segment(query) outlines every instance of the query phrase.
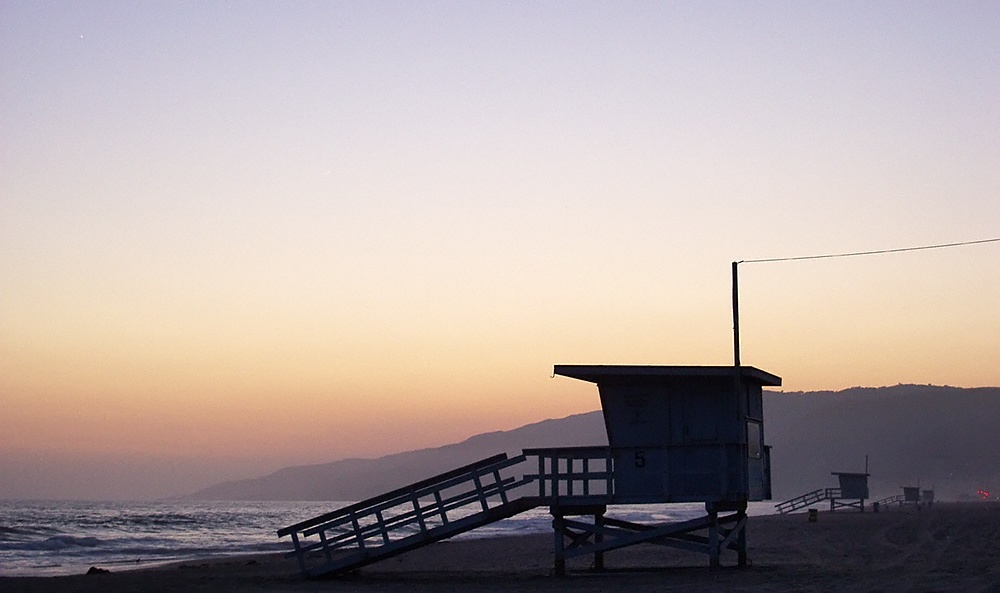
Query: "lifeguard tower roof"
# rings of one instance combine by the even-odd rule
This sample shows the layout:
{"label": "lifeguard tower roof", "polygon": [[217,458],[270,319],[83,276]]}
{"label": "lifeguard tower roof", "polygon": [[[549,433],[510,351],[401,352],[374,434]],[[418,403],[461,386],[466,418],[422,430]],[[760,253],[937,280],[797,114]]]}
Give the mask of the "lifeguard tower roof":
{"label": "lifeguard tower roof", "polygon": [[[645,380],[661,378],[665,380],[713,377],[734,377],[734,366],[674,366],[618,365],[555,365],[554,374],[596,383],[604,382],[609,379],[626,380],[630,378],[640,378]],[[780,386],[782,381],[780,377],[750,366],[740,366],[741,378],[751,379],[764,386]]]}

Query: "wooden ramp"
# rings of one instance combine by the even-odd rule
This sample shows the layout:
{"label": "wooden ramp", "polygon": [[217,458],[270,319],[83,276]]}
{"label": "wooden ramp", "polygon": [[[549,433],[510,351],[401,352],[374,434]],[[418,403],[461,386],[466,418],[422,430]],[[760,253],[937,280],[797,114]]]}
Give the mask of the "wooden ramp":
{"label": "wooden ramp", "polygon": [[308,577],[332,576],[353,571],[367,565],[521,513],[542,503],[538,497],[514,498],[511,491],[534,480],[535,476],[517,476],[512,469],[525,461],[524,454],[510,459],[503,453],[279,530],[278,537],[291,536],[294,549],[285,557],[297,557],[301,572]]}
{"label": "wooden ramp", "polygon": [[775,507],[779,514],[790,513],[825,500],[835,500],[841,497],[841,488],[826,488],[816,490],[799,496],[777,504]]}
{"label": "wooden ramp", "polygon": [[887,507],[888,505],[896,503],[902,506],[906,501],[904,495],[893,495],[876,501],[876,503],[883,507]]}

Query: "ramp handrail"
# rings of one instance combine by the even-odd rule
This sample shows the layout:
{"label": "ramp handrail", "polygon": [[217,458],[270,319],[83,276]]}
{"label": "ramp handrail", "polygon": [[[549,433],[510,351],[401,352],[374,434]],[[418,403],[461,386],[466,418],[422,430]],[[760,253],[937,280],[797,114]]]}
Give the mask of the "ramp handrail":
{"label": "ramp handrail", "polygon": [[336,510],[292,525],[278,530],[277,535],[281,537],[345,516],[355,513],[363,513],[365,509],[405,496],[414,491],[459,476],[466,475],[482,467],[489,466],[507,460],[507,453],[501,453],[461,467],[437,475]]}
{"label": "ramp handrail", "polygon": [[[501,471],[525,462],[524,454],[508,459],[506,454],[500,454],[366,500],[278,530],[279,537],[291,536],[293,548],[285,557],[297,556],[302,573],[312,576],[349,570],[471,529],[528,508],[528,503],[511,504],[508,492],[528,482],[531,478],[501,475]],[[321,567],[307,568],[307,559],[319,553],[325,562]],[[480,508],[471,513],[466,509],[463,516],[455,516],[454,511],[476,502]]]}
{"label": "ramp handrail", "polygon": [[900,503],[905,501],[905,496],[900,494],[886,497],[877,501],[880,506],[893,503]]}
{"label": "ramp handrail", "polygon": [[816,490],[774,505],[779,514],[782,514],[794,511],[827,499],[838,499],[841,495],[841,488],[827,488]]}

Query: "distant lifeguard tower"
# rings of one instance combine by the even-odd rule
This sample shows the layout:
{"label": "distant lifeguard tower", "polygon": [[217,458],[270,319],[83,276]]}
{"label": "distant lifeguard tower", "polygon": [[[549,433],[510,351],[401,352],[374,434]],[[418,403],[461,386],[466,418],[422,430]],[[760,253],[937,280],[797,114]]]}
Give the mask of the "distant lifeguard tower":
{"label": "distant lifeguard tower", "polygon": [[871,476],[867,473],[831,472],[838,477],[840,488],[839,494],[830,498],[830,510],[835,511],[839,508],[853,508],[864,513],[864,501],[869,498],[868,478]]}
{"label": "distant lifeguard tower", "polygon": [[864,513],[865,507],[865,500],[869,498],[868,479],[870,475],[867,471],[867,455],[866,457],[866,471],[862,473],[856,472],[832,472],[830,474],[838,477],[839,487],[823,488],[796,497],[777,504],[775,509],[781,514],[793,512],[829,499],[831,512],[844,508],[852,508]]}
{"label": "distant lifeguard tower", "polygon": [[[901,486],[902,494],[887,497],[879,501],[879,505],[886,506],[896,503],[900,507],[911,505],[920,510],[923,500],[920,486]],[[930,496],[930,500],[933,501],[933,490],[924,490],[923,493]]]}
{"label": "distant lifeguard tower", "polygon": [[[722,552],[735,551],[737,566],[747,565],[746,528],[748,502],[769,499],[771,492],[770,457],[764,438],[762,387],[781,385],[781,378],[749,366],[674,366],[556,365],[554,374],[597,384],[610,446],[527,449],[513,459],[501,454],[279,530],[279,537],[290,536],[294,548],[286,556],[297,558],[304,576],[327,576],[348,573],[366,565],[540,506],[547,506],[554,519],[556,575],[565,574],[567,559],[593,554],[593,569],[604,570],[604,552],[645,542],[708,554],[710,566],[719,566]],[[699,502],[705,505],[705,516],[673,523],[634,523],[606,515],[609,507],[617,504]]]}

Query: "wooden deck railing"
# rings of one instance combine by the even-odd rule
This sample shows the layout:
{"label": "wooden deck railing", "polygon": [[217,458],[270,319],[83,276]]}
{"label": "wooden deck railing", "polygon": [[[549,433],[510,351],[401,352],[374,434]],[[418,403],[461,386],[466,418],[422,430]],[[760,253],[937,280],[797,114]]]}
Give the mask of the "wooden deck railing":
{"label": "wooden deck railing", "polygon": [[608,447],[569,447],[563,448],[528,449],[523,452],[526,457],[537,457],[537,473],[524,476],[537,482],[537,497],[551,501],[563,497],[573,497],[583,503],[588,503],[585,499],[592,498],[605,503],[610,502],[614,492],[614,473],[612,449]]}

